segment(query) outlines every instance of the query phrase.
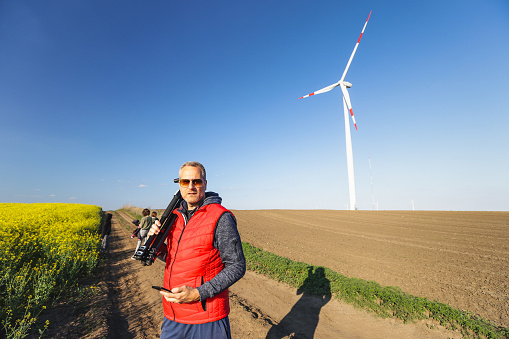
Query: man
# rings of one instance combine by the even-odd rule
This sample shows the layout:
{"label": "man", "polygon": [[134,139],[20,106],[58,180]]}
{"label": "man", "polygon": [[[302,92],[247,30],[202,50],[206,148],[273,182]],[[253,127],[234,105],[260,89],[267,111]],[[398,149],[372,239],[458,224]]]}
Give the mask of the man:
{"label": "man", "polygon": [[[152,224],[152,218],[150,215],[150,210],[146,208],[142,210],[143,219],[142,217],[141,223],[139,227],[140,229],[138,235],[138,240],[136,248],[134,253],[138,252],[139,247],[148,239],[147,235],[149,232],[151,228]],[[135,258],[134,254],[131,258],[131,259],[135,260]]]}
{"label": "man", "polygon": [[[207,183],[205,167],[197,162],[185,162],[179,170],[179,184],[183,202],[174,212],[177,218],[168,235],[167,243],[160,247],[159,258],[166,261],[166,265],[163,286],[172,292],[162,291],[163,299],[164,319],[161,328],[161,339],[174,338],[231,338],[229,319],[229,299],[228,288],[245,274],[246,266],[241,242],[234,215],[220,204],[222,200],[216,192],[206,192]],[[155,222],[147,236],[159,233],[160,222]]]}
{"label": "man", "polygon": [[102,225],[101,240],[102,240],[101,249],[101,253],[102,253],[106,252],[108,243],[108,236],[110,235],[111,231],[111,223],[112,215],[111,213],[107,213],[104,221]]}

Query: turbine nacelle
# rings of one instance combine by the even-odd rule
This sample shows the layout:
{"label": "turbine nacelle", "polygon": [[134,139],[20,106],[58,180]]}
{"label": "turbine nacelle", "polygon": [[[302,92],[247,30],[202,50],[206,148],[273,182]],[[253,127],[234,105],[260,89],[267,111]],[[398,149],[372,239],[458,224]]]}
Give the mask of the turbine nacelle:
{"label": "turbine nacelle", "polygon": [[344,81],[341,82],[345,85],[346,88],[351,88],[352,86],[352,84],[348,82]]}

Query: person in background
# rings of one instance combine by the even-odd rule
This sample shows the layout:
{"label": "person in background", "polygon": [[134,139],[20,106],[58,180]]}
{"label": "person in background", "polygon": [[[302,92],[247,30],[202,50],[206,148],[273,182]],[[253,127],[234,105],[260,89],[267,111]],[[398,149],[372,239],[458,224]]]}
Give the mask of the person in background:
{"label": "person in background", "polygon": [[157,216],[157,212],[156,211],[152,211],[151,215],[152,219],[152,223],[153,225],[156,221],[160,221],[159,220]]}
{"label": "person in background", "polygon": [[138,219],[136,219],[131,222],[136,226],[136,228],[133,232],[131,236],[131,238],[138,237],[139,239],[140,223]]}
{"label": "person in background", "polygon": [[[177,217],[166,239],[167,243],[160,247],[159,258],[166,261],[163,285],[168,291],[161,290],[164,314],[163,323],[161,327],[161,339],[178,338],[213,338],[217,339],[231,338],[229,318],[229,295],[228,288],[242,277],[246,270],[246,263],[235,217],[232,213],[221,205],[222,200],[216,192],[206,192],[207,184],[205,168],[199,162],[185,162],[179,170],[179,184],[183,202],[174,212]],[[147,236],[159,233],[160,222],[155,222]]]}
{"label": "person in background", "polygon": [[[142,213],[143,217],[140,223],[140,230],[138,234],[138,241],[135,252],[136,253],[141,245],[146,241],[147,235],[152,225],[153,221],[151,216],[150,215],[150,210],[146,208],[142,210]],[[130,258],[134,259],[134,255]]]}
{"label": "person in background", "polygon": [[111,213],[107,213],[104,221],[103,222],[101,230],[101,238],[102,242],[101,247],[101,251],[102,253],[106,252],[108,243],[108,236],[110,235],[111,231],[111,223],[112,215]]}

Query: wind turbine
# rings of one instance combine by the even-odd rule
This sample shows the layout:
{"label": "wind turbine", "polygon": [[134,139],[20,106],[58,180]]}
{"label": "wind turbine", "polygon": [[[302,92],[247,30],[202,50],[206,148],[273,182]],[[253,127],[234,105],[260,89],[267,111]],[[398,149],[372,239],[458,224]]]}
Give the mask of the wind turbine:
{"label": "wind turbine", "polygon": [[348,113],[350,112],[356,131],[357,127],[353,112],[349,95],[347,89],[352,87],[351,83],[344,81],[349,68],[369,20],[371,13],[370,12],[361,33],[352,53],[341,78],[338,82],[312,93],[298,99],[302,99],[317,94],[328,92],[338,86],[340,86],[343,96],[343,101],[345,125],[346,148],[347,162],[348,176],[349,186],[350,208],[352,210],[356,210],[356,206],[355,185],[354,178],[353,155]]}

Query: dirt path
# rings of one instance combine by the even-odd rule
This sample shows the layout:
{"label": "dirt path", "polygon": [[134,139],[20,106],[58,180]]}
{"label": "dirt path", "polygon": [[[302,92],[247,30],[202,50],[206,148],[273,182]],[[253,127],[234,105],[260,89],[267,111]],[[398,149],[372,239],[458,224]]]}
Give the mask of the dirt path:
{"label": "dirt path", "polygon": [[[427,338],[461,338],[460,334],[437,328],[431,330],[423,323],[405,325],[397,321],[379,319],[339,302],[306,295],[298,295],[297,290],[275,282],[267,278],[248,272],[245,277],[231,288],[231,311],[230,318],[233,338]],[[130,239],[131,232],[119,223],[128,225],[132,219],[128,216],[120,215],[126,219],[120,222],[114,215],[108,253],[103,274],[103,283],[102,287],[106,294],[101,304],[102,315],[106,318],[103,326],[84,337],[93,338],[158,338],[163,315],[160,296],[157,291],[150,289],[151,285],[160,285],[163,278],[164,264],[158,260],[151,266],[145,267],[130,258],[136,245],[136,239]],[[74,338],[72,331],[67,331],[67,335],[61,337]]]}

